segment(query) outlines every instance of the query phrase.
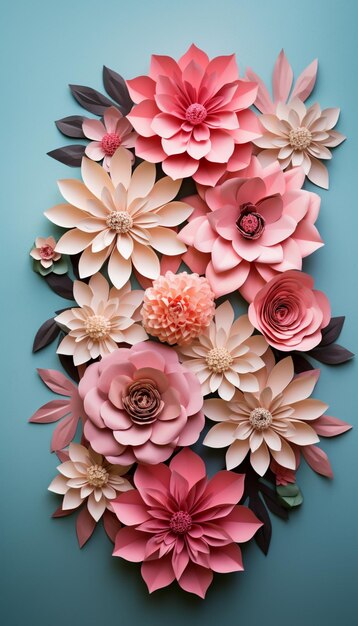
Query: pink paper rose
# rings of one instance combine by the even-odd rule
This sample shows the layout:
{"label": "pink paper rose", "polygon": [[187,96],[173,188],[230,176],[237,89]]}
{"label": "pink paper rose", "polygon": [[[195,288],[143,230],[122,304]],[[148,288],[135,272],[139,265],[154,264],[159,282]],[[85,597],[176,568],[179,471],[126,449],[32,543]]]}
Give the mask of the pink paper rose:
{"label": "pink paper rose", "polygon": [[169,467],[163,464],[155,466],[139,466],[134,475],[134,481],[137,489],[122,495],[112,502],[113,508],[120,521],[128,526],[117,533],[113,555],[123,558],[128,561],[143,562],[141,572],[150,592],[168,586],[176,579],[182,589],[204,598],[207,590],[213,579],[213,571],[223,573],[243,570],[241,550],[237,543],[249,541],[262,524],[248,508],[237,504],[243,496],[244,486],[244,476],[230,471],[221,471],[208,480],[204,463],[201,458],[188,448],[177,454],[172,460]]}
{"label": "pink paper rose", "polygon": [[321,330],[329,323],[331,315],[330,304],[324,293],[313,289],[314,282],[312,277],[302,272],[294,271],[287,271],[275,277],[263,288],[256,295],[254,301],[250,304],[248,314],[251,322],[264,336],[270,345],[282,351],[290,351],[294,350],[309,351],[319,344],[322,337]]}
{"label": "pink paper rose", "polygon": [[141,342],[129,349],[119,348],[98,362],[89,366],[79,384],[79,391],[84,403],[84,409],[87,417],[84,427],[84,433],[94,450],[105,457],[110,463],[126,465],[136,462],[155,464],[169,458],[177,446],[187,446],[196,442],[204,425],[204,417],[202,411],[203,399],[200,384],[196,376],[180,364],[176,352],[171,348],[152,342]]}
{"label": "pink paper rose", "polygon": [[239,73],[234,55],[216,57],[210,61],[206,53],[192,45],[177,62],[169,56],[152,55],[149,76],[138,76],[127,83],[130,94],[136,104],[127,117],[139,135],[135,145],[136,155],[152,163],[161,162],[164,172],[174,179],[192,176],[198,183],[214,186],[226,170],[233,171],[241,170],[249,163],[252,151],[251,141],[261,134],[256,115],[247,108],[254,103],[257,92],[256,82],[239,80]]}

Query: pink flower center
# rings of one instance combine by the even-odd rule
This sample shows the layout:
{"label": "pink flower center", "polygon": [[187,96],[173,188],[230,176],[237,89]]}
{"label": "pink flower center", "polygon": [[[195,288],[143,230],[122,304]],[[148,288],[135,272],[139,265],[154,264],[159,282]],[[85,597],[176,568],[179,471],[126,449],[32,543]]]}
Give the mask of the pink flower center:
{"label": "pink flower center", "polygon": [[54,249],[49,245],[45,245],[40,248],[40,253],[41,259],[46,260],[52,260],[55,254]]}
{"label": "pink flower center", "polygon": [[250,203],[245,203],[240,206],[240,213],[239,217],[236,222],[236,225],[241,235],[246,239],[257,239],[261,236],[264,231],[265,225],[265,221],[261,214],[257,212],[255,205]]}
{"label": "pink flower center", "polygon": [[120,136],[116,133],[106,133],[103,137],[101,141],[101,146],[107,157],[108,156],[113,156],[113,155],[119,146],[120,146],[121,142]]}
{"label": "pink flower center", "polygon": [[170,529],[176,534],[184,534],[191,529],[192,523],[192,517],[188,512],[184,511],[178,511],[171,516],[170,523]]}
{"label": "pink flower center", "polygon": [[176,296],[178,297],[169,300],[167,308],[168,314],[168,318],[173,322],[179,325],[186,323],[186,311],[187,307],[185,301],[184,303],[181,296]]}
{"label": "pink flower center", "polygon": [[198,103],[192,103],[187,109],[185,115],[186,120],[190,123],[194,125],[200,124],[205,120],[207,116],[207,112],[206,108],[202,105]]}
{"label": "pink flower center", "polygon": [[158,416],[162,411],[164,407],[164,402],[161,397],[161,395],[154,382],[148,379],[143,379],[131,384],[126,390],[125,394],[122,398],[123,407],[127,412],[133,422],[138,425],[146,425],[155,421]]}

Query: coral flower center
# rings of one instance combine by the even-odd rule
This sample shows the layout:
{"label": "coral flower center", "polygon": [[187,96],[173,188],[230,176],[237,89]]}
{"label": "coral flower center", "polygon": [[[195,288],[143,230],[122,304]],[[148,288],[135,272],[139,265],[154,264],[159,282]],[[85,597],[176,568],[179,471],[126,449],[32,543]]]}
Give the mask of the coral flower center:
{"label": "coral flower center", "polygon": [[119,135],[116,133],[106,133],[103,137],[101,141],[101,146],[106,156],[113,156],[113,155],[117,149],[121,144],[121,140]]}
{"label": "coral flower center", "polygon": [[201,104],[197,103],[192,103],[187,109],[185,115],[186,120],[191,124],[196,125],[202,123],[206,119],[207,115],[207,111],[205,107]]}
{"label": "coral flower center", "polygon": [[100,465],[95,464],[91,466],[87,469],[87,479],[89,484],[96,487],[101,487],[107,483],[109,478],[108,472]]}
{"label": "coral flower center", "polygon": [[106,224],[110,229],[122,234],[129,232],[133,225],[133,220],[129,214],[125,211],[112,211],[106,220]]}
{"label": "coral flower center", "polygon": [[91,338],[96,340],[105,339],[109,334],[111,329],[111,325],[108,319],[101,315],[94,315],[87,318],[85,325],[86,334]]}
{"label": "coral flower center", "polygon": [[186,323],[186,312],[187,308],[186,304],[183,300],[182,296],[176,296],[175,298],[169,299],[167,307],[167,311],[168,317],[171,321],[179,325]]}
{"label": "coral flower center", "polygon": [[127,389],[126,394],[122,398],[123,406],[134,423],[140,425],[144,425],[149,424],[155,421],[157,417],[162,411],[164,407],[164,403],[158,390],[154,382],[150,380],[143,379],[131,384]]}
{"label": "coral flower center", "polygon": [[192,525],[192,517],[188,512],[184,511],[178,511],[173,514],[170,520],[170,529],[176,534],[184,534],[190,530]]}
{"label": "coral flower center", "polygon": [[230,367],[233,362],[233,358],[227,349],[222,347],[214,348],[210,350],[206,357],[206,362],[209,370],[215,373],[221,373],[227,371]]}
{"label": "coral flower center", "polygon": [[246,239],[258,239],[262,234],[265,228],[265,221],[262,215],[256,210],[256,205],[249,203],[245,203],[240,206],[240,213],[239,217],[236,222],[237,228],[241,235]]}
{"label": "coral flower center", "polygon": [[51,246],[47,245],[40,247],[40,253],[41,259],[46,260],[51,260],[54,256],[54,250]]}
{"label": "coral flower center", "polygon": [[305,127],[300,127],[291,130],[289,134],[289,142],[292,148],[296,150],[304,150],[309,147],[312,141],[312,135],[310,131]]}
{"label": "coral flower center", "polygon": [[256,408],[250,412],[249,421],[253,428],[260,431],[269,428],[272,423],[272,414],[267,409],[263,408]]}

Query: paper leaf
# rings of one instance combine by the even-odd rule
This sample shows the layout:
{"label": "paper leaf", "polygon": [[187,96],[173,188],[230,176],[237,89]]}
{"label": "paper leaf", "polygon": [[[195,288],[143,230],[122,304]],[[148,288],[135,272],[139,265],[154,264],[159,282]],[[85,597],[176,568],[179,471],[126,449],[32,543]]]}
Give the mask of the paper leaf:
{"label": "paper leaf", "polygon": [[133,102],[130,97],[129,92],[125,80],[119,74],[105,66],[103,66],[103,80],[104,86],[107,92],[113,100],[118,103],[120,109],[123,115],[127,115],[133,107]]}
{"label": "paper leaf", "polygon": [[274,103],[281,102],[285,103],[289,95],[290,90],[292,85],[293,77],[293,72],[291,67],[283,50],[282,49],[276,61],[273,73],[272,86],[273,84],[273,95]]}
{"label": "paper leaf", "polygon": [[34,340],[33,347],[33,353],[37,352],[51,343],[56,339],[60,332],[60,328],[54,320],[54,318],[50,318],[43,323],[37,332]]}
{"label": "paper leaf", "polygon": [[302,446],[302,453],[306,461],[311,468],[318,473],[329,478],[333,478],[333,473],[327,454],[323,450],[318,447],[314,445],[308,446]]}
{"label": "paper leaf", "polygon": [[51,423],[57,421],[61,418],[68,414],[69,410],[69,400],[62,400],[53,400],[47,403],[38,409],[29,420],[29,422],[34,423]]}
{"label": "paper leaf", "polygon": [[334,342],[339,336],[343,327],[345,319],[345,316],[341,316],[337,317],[332,317],[329,323],[322,331],[322,339],[319,346],[325,346],[330,344]]}
{"label": "paper leaf", "polygon": [[79,417],[80,416],[76,417],[70,414],[60,422],[53,432],[51,443],[51,452],[55,452],[64,448],[69,445],[74,438],[76,433]]}
{"label": "paper leaf", "polygon": [[267,486],[266,484],[262,483],[260,486],[260,491],[264,500],[266,505],[270,511],[270,512],[284,520],[288,520],[288,515],[287,510],[282,507],[276,494],[274,490]]}
{"label": "paper leaf", "polygon": [[354,357],[354,354],[348,350],[338,344],[333,343],[326,346],[320,346],[310,351],[308,354],[318,361],[322,363],[332,365],[336,365],[344,363],[350,360]]}
{"label": "paper leaf", "polygon": [[74,167],[78,167],[81,165],[82,159],[85,154],[85,145],[79,144],[72,144],[74,145],[64,146],[59,148],[51,151],[47,153],[47,155],[69,166]]}
{"label": "paper leaf", "polygon": [[86,86],[76,85],[69,85],[72,94],[77,101],[81,106],[95,115],[102,116],[104,112],[108,107],[113,106],[120,108],[105,96],[99,92],[91,88]]}
{"label": "paper leaf", "polygon": [[63,511],[62,506],[59,506],[54,512],[51,517],[54,518],[59,518],[67,516],[72,514],[76,509],[70,509],[64,510]]}
{"label": "paper leaf", "polygon": [[73,282],[67,274],[60,275],[56,275],[52,273],[45,276],[45,280],[54,292],[64,298],[70,300],[74,300],[73,291]]}
{"label": "paper leaf", "polygon": [[80,548],[82,548],[92,535],[94,531],[96,526],[96,522],[90,514],[86,505],[80,510],[76,520],[76,530],[78,541]]}
{"label": "paper leaf", "polygon": [[266,508],[259,496],[249,498],[249,508],[255,513],[258,518],[263,524],[255,534],[255,540],[258,545],[265,555],[267,555],[269,549],[271,538],[272,532],[272,528],[271,521]]}
{"label": "paper leaf", "polygon": [[308,67],[304,69],[297,79],[295,86],[291,95],[290,101],[296,97],[304,102],[308,97],[311,93],[315,84],[317,75],[318,63],[316,58]]}
{"label": "paper leaf", "polygon": [[313,366],[303,355],[294,353],[291,355],[293,360],[294,366],[294,370],[296,374],[299,374],[303,372],[313,370],[314,368]]}
{"label": "paper leaf", "polygon": [[116,536],[121,527],[121,524],[115,514],[111,513],[107,508],[103,515],[103,525],[106,533],[111,542],[114,544]]}
{"label": "paper leaf", "polygon": [[326,437],[331,437],[339,435],[345,433],[353,427],[351,425],[337,418],[323,415],[315,422],[311,423],[318,435]]}
{"label": "paper leaf", "polygon": [[59,459],[61,463],[63,463],[69,460],[69,454],[67,450],[59,450],[55,452],[57,453],[56,454]]}
{"label": "paper leaf", "polygon": [[303,497],[301,492],[297,484],[291,484],[284,486],[278,486],[276,490],[278,494],[279,499],[286,508],[290,509],[301,505],[303,501]]}
{"label": "paper leaf", "polygon": [[70,377],[74,382],[78,383],[80,379],[77,367],[75,366],[73,362],[73,358],[71,355],[67,355],[57,354],[58,357],[63,368]]}
{"label": "paper leaf", "polygon": [[60,132],[66,136],[73,138],[85,138],[85,136],[82,129],[82,125],[85,118],[82,116],[75,115],[73,116],[69,116],[56,121],[55,122],[56,126]]}
{"label": "paper leaf", "polygon": [[60,372],[56,370],[48,369],[44,369],[38,368],[37,371],[40,377],[47,387],[52,391],[60,395],[73,397],[72,396],[77,393],[77,387],[70,381]]}

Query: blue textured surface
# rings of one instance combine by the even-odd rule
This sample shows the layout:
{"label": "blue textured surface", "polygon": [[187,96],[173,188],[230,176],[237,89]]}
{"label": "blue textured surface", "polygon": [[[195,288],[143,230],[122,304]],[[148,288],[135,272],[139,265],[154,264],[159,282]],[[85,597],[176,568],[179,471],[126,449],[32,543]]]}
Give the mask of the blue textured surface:
{"label": "blue textured surface", "polygon": [[[46,156],[47,151],[66,143],[53,124],[54,119],[80,112],[66,87],[69,82],[101,87],[102,63],[130,77],[146,72],[151,52],[180,56],[193,40],[211,55],[236,52],[242,69],[249,65],[268,81],[278,51],[284,47],[297,75],[315,57],[319,57],[319,77],[314,96],[324,106],[342,106],[339,129],[350,137],[335,153],[330,168],[331,190],[322,194],[322,209],[318,224],[326,245],[304,265],[331,299],[333,313],[348,315],[341,342],[357,352],[357,211],[356,200],[358,133],[357,39],[356,34],[358,6],[355,0],[304,0],[294,3],[288,1],[182,0],[175,3],[162,0],[132,2],[81,0],[74,1],[3,0],[0,41],[2,62],[1,79],[2,160],[1,207],[2,268],[1,341],[3,360],[1,407],[1,533],[2,553],[0,593],[2,597],[1,621],[4,626],[40,626],[116,624],[192,626],[221,624],[315,626],[350,626],[356,623],[357,597],[357,430],[322,445],[329,454],[336,476],[331,483],[302,466],[298,479],[306,501],[287,523],[273,519],[273,538],[269,555],[266,559],[253,543],[245,552],[246,574],[218,576],[204,603],[173,588],[148,596],[137,567],[111,558],[111,546],[101,529],[81,552],[78,548],[72,519],[51,521],[50,516],[58,500],[45,490],[55,473],[56,458],[48,453],[52,427],[27,426],[27,417],[51,396],[35,375],[35,367],[57,367],[53,346],[34,356],[30,354],[34,331],[64,303],[32,272],[27,254],[35,236],[52,231],[41,212],[59,201],[55,179],[78,174]],[[316,394],[331,405],[330,413],[357,424],[357,362],[336,369],[324,367]]]}

